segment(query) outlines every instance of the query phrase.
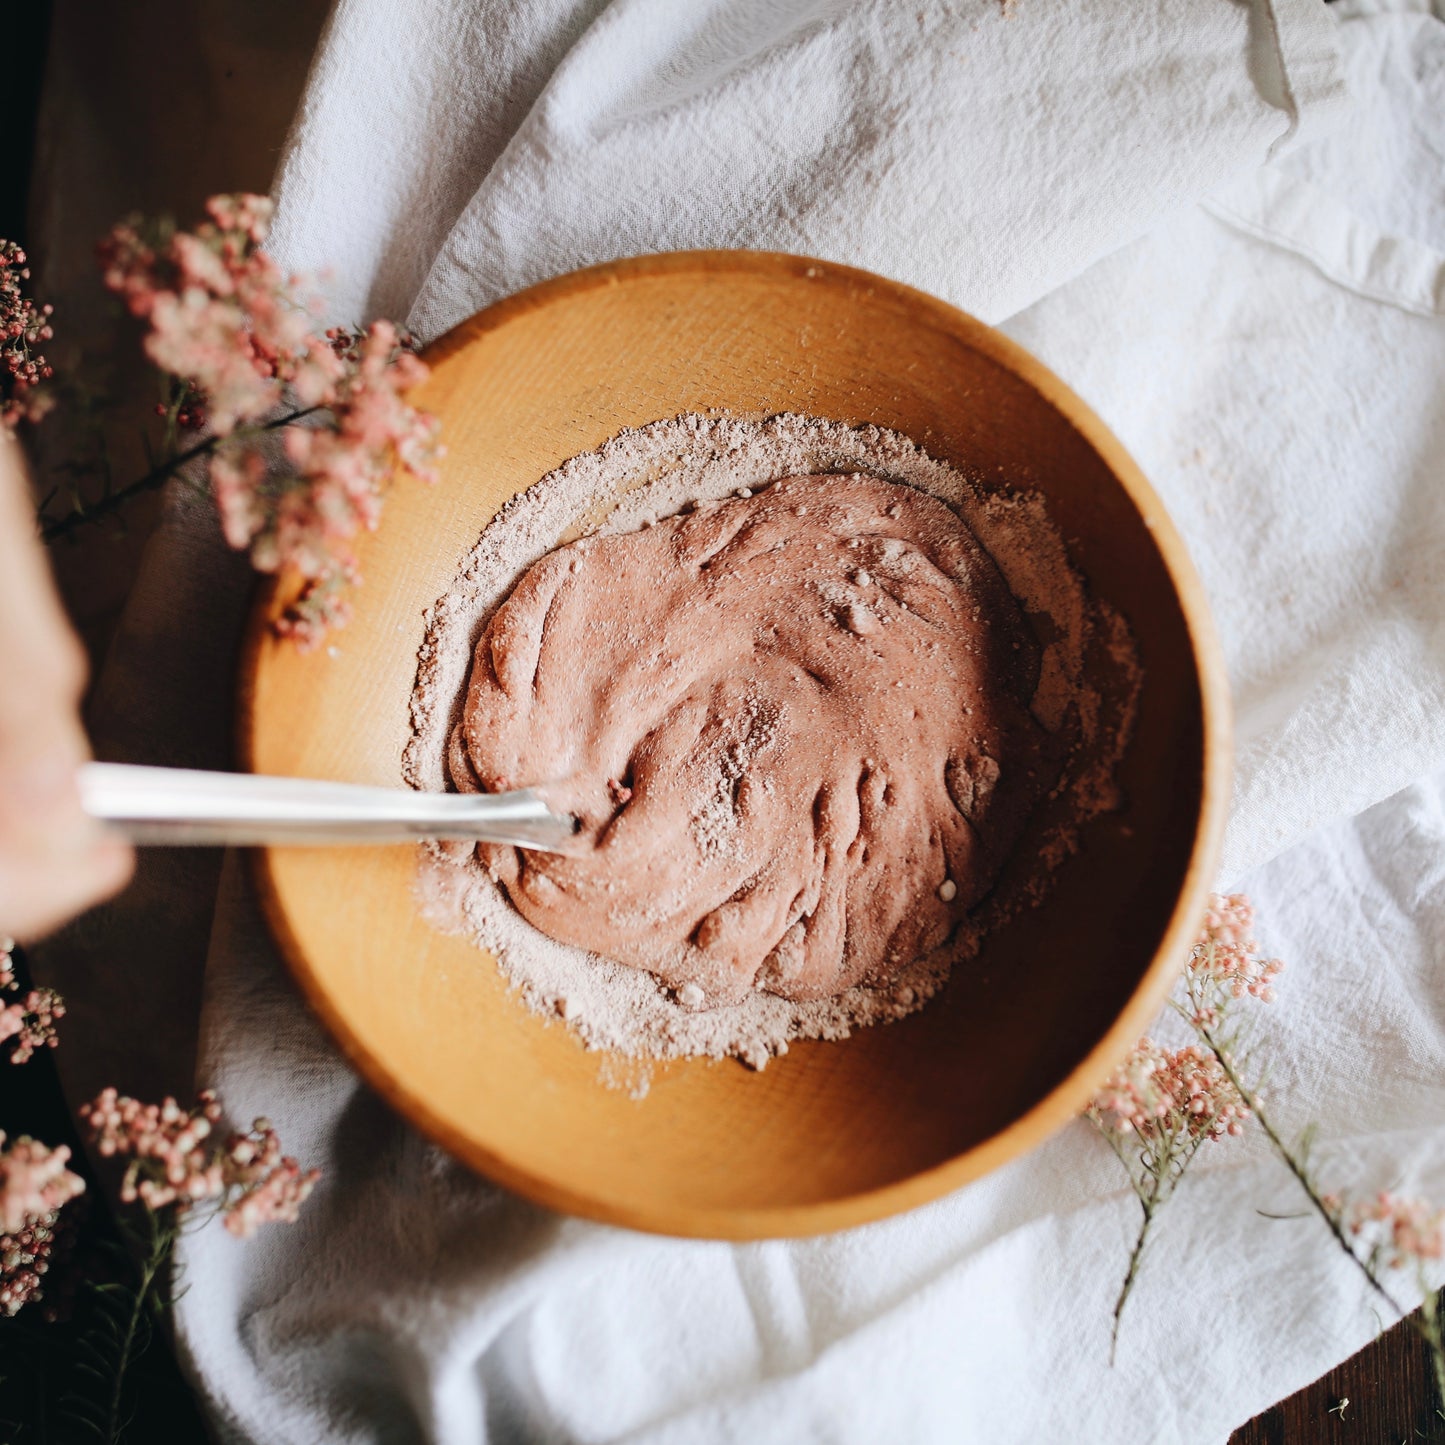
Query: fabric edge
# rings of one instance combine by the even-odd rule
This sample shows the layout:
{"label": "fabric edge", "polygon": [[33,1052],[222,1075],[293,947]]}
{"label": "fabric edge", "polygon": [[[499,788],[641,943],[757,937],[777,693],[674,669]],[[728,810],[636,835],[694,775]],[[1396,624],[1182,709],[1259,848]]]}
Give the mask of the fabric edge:
{"label": "fabric edge", "polygon": [[1328,279],[1363,297],[1425,317],[1445,316],[1445,254],[1412,238],[1392,236],[1361,217],[1317,185],[1265,165],[1202,202],[1205,210],[1232,228],[1301,257]]}
{"label": "fabric edge", "polygon": [[1264,15],[1272,39],[1282,93],[1291,111],[1289,126],[1270,148],[1270,160],[1329,131],[1340,122],[1347,110],[1349,97],[1336,19],[1321,0],[1262,0]]}

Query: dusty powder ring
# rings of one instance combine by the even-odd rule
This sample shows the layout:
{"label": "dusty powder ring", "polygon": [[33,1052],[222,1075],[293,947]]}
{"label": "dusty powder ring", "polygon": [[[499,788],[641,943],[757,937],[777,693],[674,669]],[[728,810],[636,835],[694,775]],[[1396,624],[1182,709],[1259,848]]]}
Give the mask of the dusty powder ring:
{"label": "dusty powder ring", "polygon": [[[763,490],[781,477],[862,470],[946,501],[978,537],[1030,619],[1040,620],[1040,665],[1031,710],[1044,729],[1078,735],[1056,792],[1053,822],[1037,842],[1038,874],[1015,891],[1014,907],[1036,896],[1050,867],[1067,855],[1081,821],[1113,804],[1112,774],[1125,738],[1138,679],[1127,637],[1118,618],[1087,595],[1037,497],[983,488],[892,432],[784,415],[761,421],[687,416],[620,435],[598,451],[572,459],[504,507],[469,556],[455,584],[430,612],[413,705],[414,735],[405,755],[406,776],[415,786],[438,788],[447,784],[447,748],[476,638],[523,571],[560,543],[591,532],[603,537],[633,532],[692,505]],[[931,957],[904,967],[887,989],[854,987],[834,997],[798,1002],[759,992],[736,1005],[696,1014],[648,975],[544,936],[524,920],[470,856],[437,849],[424,872],[429,914],[445,926],[464,928],[493,951],[529,1006],[555,1019],[565,1010],[569,1026],[588,1045],[640,1057],[733,1054],[759,1066],[795,1037],[841,1038],[858,1025],[900,1016],[926,1001],[977,941],[964,935],[946,961]],[[1108,659],[1114,676],[1101,689],[1086,668],[1086,655]],[[846,578],[852,588],[877,588],[873,567],[857,562]],[[996,900],[978,919],[979,928],[995,925],[1006,911]],[[931,886],[946,904],[957,882],[935,878]]]}

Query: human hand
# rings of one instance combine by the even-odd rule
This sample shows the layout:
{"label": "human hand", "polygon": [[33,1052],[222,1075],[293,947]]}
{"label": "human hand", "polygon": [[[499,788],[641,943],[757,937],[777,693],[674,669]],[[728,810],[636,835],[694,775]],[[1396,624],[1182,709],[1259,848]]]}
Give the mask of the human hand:
{"label": "human hand", "polygon": [[83,650],[66,621],[34,531],[18,446],[0,427],[0,933],[28,939],[51,930],[71,916],[117,891],[129,878],[133,864],[131,849],[106,833],[82,811],[74,773],[90,753],[78,712],[86,674]]}

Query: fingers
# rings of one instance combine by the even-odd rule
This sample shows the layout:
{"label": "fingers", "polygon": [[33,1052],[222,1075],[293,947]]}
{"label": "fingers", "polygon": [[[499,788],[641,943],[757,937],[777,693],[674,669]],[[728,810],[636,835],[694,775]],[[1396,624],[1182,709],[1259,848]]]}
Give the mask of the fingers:
{"label": "fingers", "polygon": [[71,916],[121,888],[131,874],[130,848],[106,835],[81,809],[75,770],[90,754],[78,713],[85,672],[83,654],[60,609],[33,526],[15,446],[0,435],[0,933],[27,940],[49,931]]}
{"label": "fingers", "polygon": [[0,932],[29,941],[48,932],[78,912],[119,890],[129,880],[133,862],[130,848],[108,834],[82,811],[74,771],[88,754],[73,704],[56,703],[52,708],[35,708],[29,727],[0,734]]}

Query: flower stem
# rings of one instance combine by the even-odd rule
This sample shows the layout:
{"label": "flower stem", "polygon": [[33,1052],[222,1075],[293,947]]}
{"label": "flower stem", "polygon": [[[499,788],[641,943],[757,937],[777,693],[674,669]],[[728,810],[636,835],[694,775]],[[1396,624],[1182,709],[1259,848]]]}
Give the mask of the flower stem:
{"label": "flower stem", "polygon": [[60,518],[41,522],[41,540],[49,543],[114,513],[141,493],[158,488],[190,463],[213,452],[223,442],[235,437],[278,430],[322,409],[312,405],[269,421],[233,431],[225,438],[212,436],[175,455],[119,489],[108,492],[96,502]]}
{"label": "flower stem", "polygon": [[[1432,1367],[1438,1402],[1445,1406],[1445,1338],[1442,1334],[1441,1305],[1441,1293],[1427,1287],[1418,1318],[1412,1320],[1418,1333],[1425,1341],[1430,1351]],[[1426,1283],[1422,1269],[1420,1282],[1423,1287]]]}
{"label": "flower stem", "polygon": [[125,1423],[121,1413],[126,1380],[143,1319],[150,1304],[156,1280],[168,1260],[173,1235],[159,1226],[156,1216],[147,1211],[150,1234],[150,1245],[141,1264],[138,1285],[132,1294],[119,1344],[106,1412],[104,1439],[108,1445],[117,1445]]}
{"label": "flower stem", "polygon": [[1146,1243],[1152,1228],[1157,1208],[1157,1201],[1143,1199],[1142,1195],[1139,1200],[1143,1214],[1143,1221],[1130,1256],[1126,1273],[1114,1308],[1110,1347],[1110,1367],[1115,1363],[1117,1344],[1123,1310],[1137,1280]]}
{"label": "flower stem", "polygon": [[[1237,1072],[1226,1049],[1219,1043],[1208,1026],[1196,1025],[1200,1036],[1215,1055],[1227,1076],[1249,1108],[1277,1154],[1296,1180],[1340,1247],[1360,1271],[1374,1292],[1402,1319],[1409,1313],[1382,1284],[1368,1263],[1358,1255],[1339,1221],[1327,1207],[1303,1164],[1285,1143],[1262,1108],[1259,1098],[1247,1086]],[[1437,1373],[1445,1366],[1437,1359]]]}

